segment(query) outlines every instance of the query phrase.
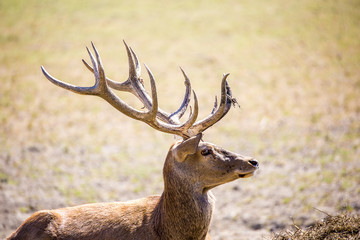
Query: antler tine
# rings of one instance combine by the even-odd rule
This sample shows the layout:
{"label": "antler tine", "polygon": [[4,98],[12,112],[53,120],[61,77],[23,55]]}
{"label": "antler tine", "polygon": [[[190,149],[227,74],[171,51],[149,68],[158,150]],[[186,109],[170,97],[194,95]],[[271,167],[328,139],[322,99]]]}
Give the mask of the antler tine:
{"label": "antler tine", "polygon": [[[191,127],[196,121],[198,114],[198,102],[197,97],[195,91],[193,91],[194,99],[194,109],[193,113],[190,105],[190,116],[186,122],[182,125],[183,131],[184,132],[188,132]],[[188,134],[186,137],[190,137]]]}
{"label": "antler tine", "polygon": [[158,103],[156,87],[155,80],[153,76],[153,75],[148,67],[144,64],[145,67],[149,76],[151,85],[152,101],[152,107],[149,111],[148,119],[152,121],[154,121],[156,120],[156,116],[158,111]]}
{"label": "antler tine", "polygon": [[[128,57],[129,67],[129,79],[133,80],[137,80],[140,76],[140,73],[139,62],[137,58],[135,53],[132,50],[126,43],[124,39],[123,42],[125,46]],[[134,59],[133,57],[134,55]]]}
{"label": "antler tine", "polygon": [[[132,50],[131,46],[130,49],[131,53],[134,58],[135,66],[135,67],[136,74],[139,78],[141,74],[141,66],[138,59],[136,53]],[[125,41],[124,42],[125,44]]]}
{"label": "antler tine", "polygon": [[217,109],[218,104],[217,100],[217,96],[215,96],[214,106],[212,110],[211,114],[214,114],[216,109]]}
{"label": "antler tine", "polygon": [[180,67],[181,70],[185,79],[185,81],[184,83],[186,87],[185,95],[182,103],[178,110],[173,113],[169,116],[169,118],[180,119],[184,114],[185,113],[190,101],[191,97],[191,84],[189,79],[184,70]]}
{"label": "antler tine", "polygon": [[86,48],[87,50],[91,59],[93,65],[93,69],[86,63],[85,65],[90,67],[95,76],[95,82],[94,86],[90,87],[80,87],[63,82],[50,75],[45,69],[42,65],[41,69],[46,78],[51,82],[56,85],[63,88],[79,94],[88,95],[97,95],[97,87],[99,83],[99,74],[97,70],[98,65],[97,64],[94,59],[94,57],[87,47]]}
{"label": "antler tine", "polygon": [[88,95],[92,94],[92,91],[93,87],[80,87],[70,84],[68,84],[64,82],[59,80],[52,76],[47,72],[43,66],[41,66],[41,69],[44,75],[49,81],[58,86],[71,91],[79,94]]}
{"label": "antler tine", "polygon": [[93,43],[92,41],[91,44],[94,51],[96,59],[96,62],[93,55],[87,47],[86,48],[89,54],[91,61],[93,65],[94,72],[95,78],[95,86],[97,86],[98,85],[100,89],[106,87],[106,82],[104,70],[101,61],[101,59],[98,52]]}
{"label": "antler tine", "polygon": [[232,95],[230,87],[227,82],[226,80],[229,75],[230,74],[224,74],[223,77],[221,85],[221,99],[219,108],[214,112],[215,109],[217,104],[217,100],[215,101],[214,108],[211,114],[206,118],[195,123],[190,129],[191,131],[195,133],[199,133],[205,131],[205,130],[213,125],[221,119],[227,114],[231,107],[232,99]]}
{"label": "antler tine", "polygon": [[94,72],[93,68],[83,59],[82,60],[83,63],[89,71]]}
{"label": "antler tine", "polygon": [[[117,82],[107,77],[106,78],[106,79],[108,86],[114,89],[121,91],[133,92],[133,91],[129,82],[130,81],[126,81],[122,83]],[[82,61],[86,68],[93,73],[94,73],[94,70],[83,58]]]}
{"label": "antler tine", "polygon": [[190,137],[189,133],[188,132],[189,128],[194,124],[197,118],[198,114],[198,101],[195,93],[193,90],[194,98],[194,112],[191,112],[190,116],[187,120],[187,121],[182,124],[178,125],[175,125],[169,124],[165,122],[157,121],[156,114],[157,114],[158,104],[155,80],[149,68],[144,64],[149,76],[151,84],[152,98],[153,102],[152,109],[148,112],[148,116],[146,118],[148,124],[154,128],[158,130],[163,132],[172,133],[180,136],[184,138],[186,138]]}

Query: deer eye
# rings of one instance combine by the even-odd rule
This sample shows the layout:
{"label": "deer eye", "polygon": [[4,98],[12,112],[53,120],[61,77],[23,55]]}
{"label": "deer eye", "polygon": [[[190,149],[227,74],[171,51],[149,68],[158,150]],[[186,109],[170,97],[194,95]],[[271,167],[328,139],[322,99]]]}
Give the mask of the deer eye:
{"label": "deer eye", "polygon": [[201,154],[204,156],[208,155],[213,153],[211,149],[205,149],[201,151]]}

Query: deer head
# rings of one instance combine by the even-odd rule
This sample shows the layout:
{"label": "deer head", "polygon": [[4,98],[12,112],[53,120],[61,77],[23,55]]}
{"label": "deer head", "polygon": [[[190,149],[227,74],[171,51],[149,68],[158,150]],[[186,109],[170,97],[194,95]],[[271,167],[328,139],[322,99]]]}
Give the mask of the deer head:
{"label": "deer head", "polygon": [[175,174],[183,183],[185,182],[194,188],[196,187],[195,191],[203,193],[219,185],[241,178],[246,178],[252,176],[258,167],[258,163],[255,159],[235,153],[231,152],[213,144],[201,141],[202,133],[200,133],[186,140],[175,143],[170,149],[164,168],[164,176],[165,180],[170,174],[173,179]]}

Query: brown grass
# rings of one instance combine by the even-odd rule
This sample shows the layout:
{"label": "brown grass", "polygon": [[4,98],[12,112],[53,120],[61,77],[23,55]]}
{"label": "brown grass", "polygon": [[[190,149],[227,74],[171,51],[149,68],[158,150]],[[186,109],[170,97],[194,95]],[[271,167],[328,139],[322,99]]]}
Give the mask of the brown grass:
{"label": "brown grass", "polygon": [[292,232],[290,231],[284,232],[274,237],[273,240],[317,240],[321,239],[326,240],[356,240],[360,239],[360,215],[344,214],[335,216],[329,216],[322,220],[317,222],[312,226],[306,229],[302,229],[296,226],[293,227],[297,230]]}

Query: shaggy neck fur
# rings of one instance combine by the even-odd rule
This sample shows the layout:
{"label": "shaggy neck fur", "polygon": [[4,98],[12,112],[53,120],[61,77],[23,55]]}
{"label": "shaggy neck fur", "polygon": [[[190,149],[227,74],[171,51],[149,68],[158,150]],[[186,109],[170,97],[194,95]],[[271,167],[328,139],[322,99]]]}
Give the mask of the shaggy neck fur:
{"label": "shaggy neck fur", "polygon": [[201,186],[197,187],[180,176],[172,168],[168,156],[164,166],[164,182],[165,188],[158,205],[154,210],[156,218],[155,221],[155,230],[161,239],[192,239],[201,240],[206,239],[210,224],[215,201],[210,191],[205,191]]}

